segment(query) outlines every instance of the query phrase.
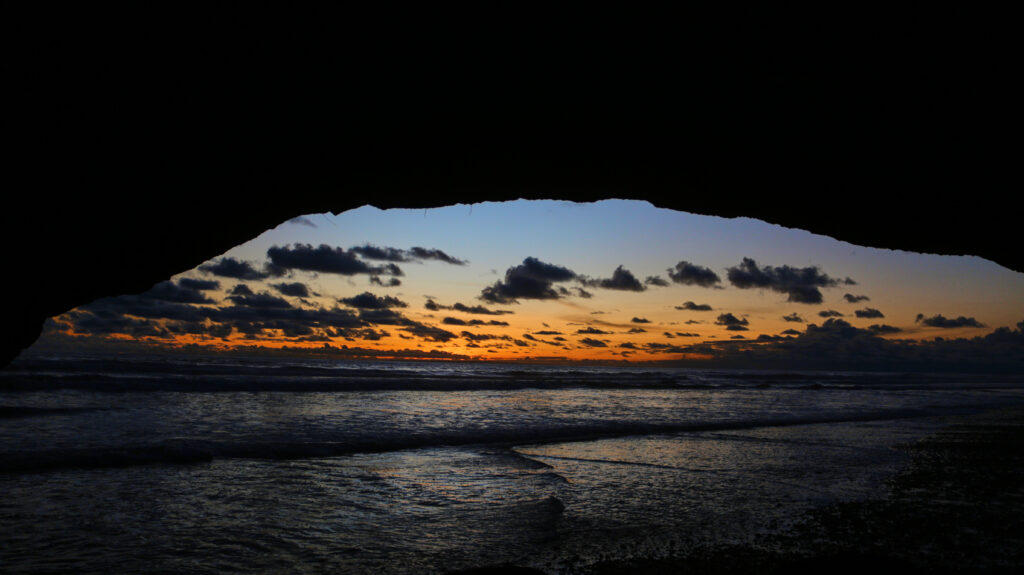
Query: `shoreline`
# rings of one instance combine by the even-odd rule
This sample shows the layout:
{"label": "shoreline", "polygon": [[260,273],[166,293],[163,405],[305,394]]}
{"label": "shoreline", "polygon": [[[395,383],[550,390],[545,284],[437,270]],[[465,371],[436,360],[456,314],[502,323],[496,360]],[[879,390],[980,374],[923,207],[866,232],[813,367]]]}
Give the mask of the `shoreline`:
{"label": "shoreline", "polygon": [[903,573],[985,572],[990,573],[1015,572],[1024,561],[1024,407],[1018,406],[953,417],[949,426],[912,444],[898,446],[910,454],[910,464],[889,480],[885,498],[833,504],[814,510],[790,531],[762,536],[754,544],[738,546],[712,544],[673,558],[601,562],[586,572],[601,575],[673,573],[753,573],[757,574],[819,572],[860,574],[895,569]]}

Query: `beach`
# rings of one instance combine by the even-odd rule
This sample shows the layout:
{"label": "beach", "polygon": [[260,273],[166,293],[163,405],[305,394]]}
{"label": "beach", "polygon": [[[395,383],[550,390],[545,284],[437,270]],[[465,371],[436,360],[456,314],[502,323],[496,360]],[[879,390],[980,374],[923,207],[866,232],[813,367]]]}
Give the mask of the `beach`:
{"label": "beach", "polygon": [[765,535],[752,545],[737,546],[708,544],[683,556],[653,561],[609,562],[595,566],[590,572],[605,575],[625,573],[788,573],[800,572],[867,573],[884,571],[903,573],[932,573],[1015,572],[1024,562],[1024,410],[1018,407],[959,417],[950,426],[922,440],[902,447],[911,455],[911,464],[888,481],[889,490],[883,498],[830,505],[812,511],[790,531]]}
{"label": "beach", "polygon": [[1019,376],[669,369],[477,364],[286,362],[251,359],[61,358],[14,365],[0,376],[0,561],[5,572],[291,573],[603,573],[857,571],[894,567],[918,572],[1005,570],[1021,558],[1023,388]]}

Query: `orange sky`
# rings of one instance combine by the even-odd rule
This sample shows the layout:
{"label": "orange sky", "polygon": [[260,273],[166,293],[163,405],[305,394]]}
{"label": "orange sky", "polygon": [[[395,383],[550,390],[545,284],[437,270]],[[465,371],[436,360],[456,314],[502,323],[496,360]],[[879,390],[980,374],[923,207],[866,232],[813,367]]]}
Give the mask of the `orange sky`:
{"label": "orange sky", "polygon": [[1024,319],[1024,277],[979,258],[931,256],[865,248],[748,219],[728,220],[656,209],[645,202],[612,200],[588,205],[551,201],[489,203],[428,210],[378,210],[368,207],[340,214],[313,214],[285,223],[211,261],[177,275],[151,293],[98,302],[64,314],[49,326],[42,345],[108,339],[170,346],[197,345],[221,350],[239,346],[381,350],[388,358],[412,350],[410,355],[504,360],[543,357],[602,360],[661,360],[706,356],[700,344],[723,342],[769,345],[801,337],[811,325],[847,326],[889,340],[923,340],[977,337]]}

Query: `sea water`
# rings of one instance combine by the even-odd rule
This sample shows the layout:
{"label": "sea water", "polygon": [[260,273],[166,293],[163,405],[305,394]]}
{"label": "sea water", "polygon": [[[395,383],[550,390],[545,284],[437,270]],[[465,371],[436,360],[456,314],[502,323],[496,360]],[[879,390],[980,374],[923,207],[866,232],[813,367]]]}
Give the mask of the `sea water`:
{"label": "sea water", "polygon": [[827,372],[796,372],[432,362],[339,362],[330,360],[152,355],[143,357],[23,357],[0,373],[0,572],[151,572],[186,573],[260,572],[431,573],[506,562],[551,572],[582,572],[601,560],[670,556],[701,545],[751,542],[761,533],[783,530],[815,506],[885,496],[885,482],[907,462],[899,447],[937,430],[954,416],[1024,402],[1024,383],[1020,376]]}

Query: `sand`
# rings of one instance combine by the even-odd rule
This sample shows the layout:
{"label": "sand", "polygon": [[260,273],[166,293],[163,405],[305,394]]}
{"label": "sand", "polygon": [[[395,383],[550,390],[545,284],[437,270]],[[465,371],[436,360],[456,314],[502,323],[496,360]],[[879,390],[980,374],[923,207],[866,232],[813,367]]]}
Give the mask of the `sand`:
{"label": "sand", "polygon": [[[1012,408],[957,418],[951,426],[916,443],[899,447],[911,453],[911,465],[890,480],[886,498],[836,504],[815,510],[792,530],[763,536],[752,545],[736,546],[710,545],[688,551],[684,556],[653,560],[613,561],[599,564],[585,572],[603,575],[684,573],[689,574],[724,573],[779,574],[808,573],[881,575],[885,573],[1015,573],[1024,563],[1024,408]],[[542,573],[519,567],[481,567],[464,573]]]}

